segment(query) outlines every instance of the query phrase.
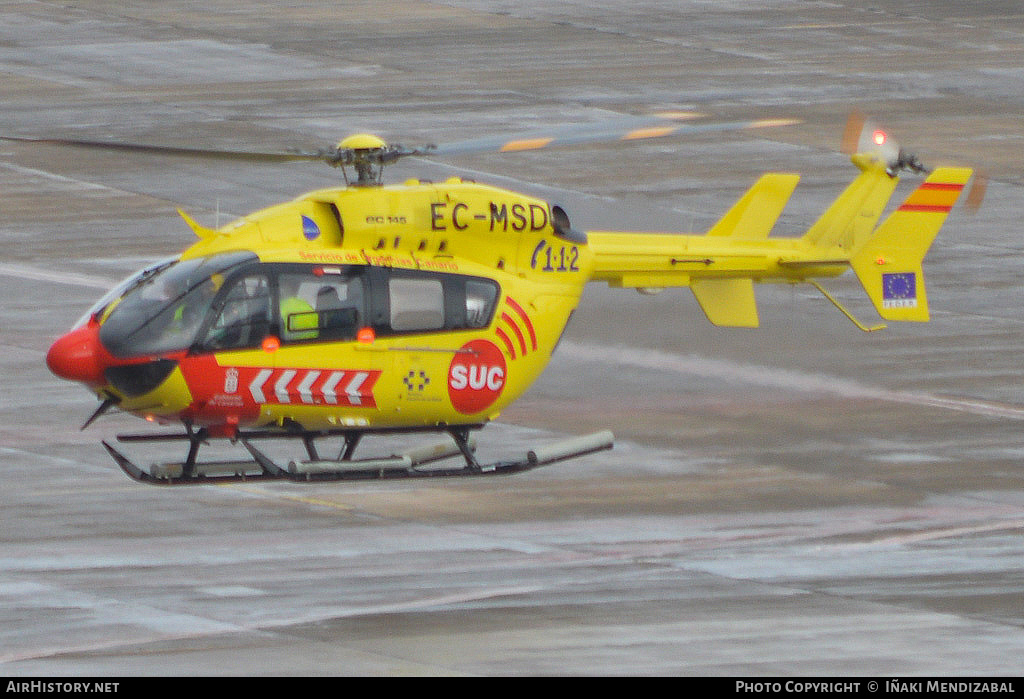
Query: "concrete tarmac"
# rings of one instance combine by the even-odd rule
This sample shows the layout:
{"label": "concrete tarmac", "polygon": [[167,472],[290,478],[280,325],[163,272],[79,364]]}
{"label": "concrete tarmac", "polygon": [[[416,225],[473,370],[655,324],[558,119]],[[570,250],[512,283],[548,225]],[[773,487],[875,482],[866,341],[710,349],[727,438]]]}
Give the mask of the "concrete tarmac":
{"label": "concrete tarmac", "polygon": [[[248,166],[0,142],[0,465],[0,674],[10,676],[412,675],[1017,676],[1024,651],[1024,383],[1023,242],[1019,234],[1024,138],[1024,13],[1016,1],[895,0],[868,8],[863,3],[474,0],[273,3],[49,2],[0,2],[0,135],[107,139],[212,148],[316,147],[365,130],[413,146],[669,109],[699,111],[714,120],[792,116],[802,124],[754,132],[400,163],[387,178],[466,176],[539,195],[567,207],[576,227],[704,231],[766,169],[804,175],[776,231],[801,234],[856,173],[837,145],[851,107],[874,115],[926,162],[971,164],[991,177],[985,205],[976,215],[954,209],[925,264],[933,320],[864,334],[810,287],[759,288],[759,330],[712,327],[686,289],[649,297],[592,284],[548,369],[527,395],[480,435],[482,454],[500,455],[563,436],[611,428],[616,449],[509,478],[399,483],[265,484],[154,488],[127,480],[98,443],[147,426],[116,414],[78,430],[97,404],[88,393],[49,374],[44,352],[104,291],[136,268],[185,248],[193,238],[176,208],[209,225],[335,182],[337,173],[317,165]],[[865,322],[877,322],[856,280],[849,274],[827,288]],[[152,458],[179,459],[164,446]]]}

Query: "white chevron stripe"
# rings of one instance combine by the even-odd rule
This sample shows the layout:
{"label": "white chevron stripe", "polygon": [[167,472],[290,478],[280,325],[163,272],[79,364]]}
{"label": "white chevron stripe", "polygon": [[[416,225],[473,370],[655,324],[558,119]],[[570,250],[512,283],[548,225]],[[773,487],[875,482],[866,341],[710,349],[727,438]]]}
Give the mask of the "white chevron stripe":
{"label": "white chevron stripe", "polygon": [[362,395],[358,390],[369,375],[367,372],[357,372],[354,378],[347,385],[345,389],[349,401],[351,405],[361,405],[362,401]]}
{"label": "white chevron stripe", "polygon": [[336,386],[344,376],[345,372],[341,371],[336,371],[331,373],[330,378],[322,385],[321,392],[326,402],[333,405],[338,403],[336,391]]}
{"label": "white chevron stripe", "polygon": [[286,388],[296,374],[297,370],[285,370],[275,384],[274,388],[276,397],[280,403],[287,404],[290,402],[290,398]]}
{"label": "white chevron stripe", "polygon": [[313,384],[321,372],[317,370],[312,370],[307,372],[306,376],[298,386],[298,392],[303,403],[312,404],[314,401],[311,389]]}
{"label": "white chevron stripe", "polygon": [[272,374],[274,370],[268,369],[262,369],[256,376],[250,384],[249,389],[255,403],[261,404],[266,402],[266,398],[262,390],[264,384]]}

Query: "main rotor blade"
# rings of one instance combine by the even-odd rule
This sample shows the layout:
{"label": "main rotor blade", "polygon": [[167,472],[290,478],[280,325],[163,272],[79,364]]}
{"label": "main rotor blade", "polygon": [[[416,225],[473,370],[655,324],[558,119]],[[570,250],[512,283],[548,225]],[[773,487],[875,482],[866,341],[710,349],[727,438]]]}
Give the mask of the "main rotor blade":
{"label": "main rotor blade", "polygon": [[255,162],[283,162],[307,160],[327,160],[336,154],[337,150],[309,152],[295,151],[287,152],[257,152],[180,147],[95,140],[0,136],[0,140],[36,144],[64,146],[149,154],[235,160]]}
{"label": "main rotor blade", "polygon": [[712,123],[685,124],[680,122],[703,116],[692,112],[665,112],[646,116],[623,116],[594,123],[527,132],[512,136],[479,138],[413,149],[394,144],[370,155],[337,146],[310,151],[295,150],[270,152],[211,149],[83,139],[0,136],[1,141],[85,148],[147,154],[268,163],[300,161],[322,161],[330,165],[349,164],[361,158],[383,164],[408,156],[443,156],[485,152],[511,152],[598,142],[625,141],[791,125],[801,121],[793,119],[767,119]]}
{"label": "main rotor blade", "polygon": [[770,119],[694,124],[678,123],[683,120],[695,118],[702,115],[684,112],[680,113],[667,113],[645,116],[630,116],[606,120],[590,124],[531,131],[508,137],[486,137],[440,145],[430,149],[429,155],[454,155],[484,152],[511,152],[600,142],[627,141],[644,139],[791,125],[801,121],[793,119]]}

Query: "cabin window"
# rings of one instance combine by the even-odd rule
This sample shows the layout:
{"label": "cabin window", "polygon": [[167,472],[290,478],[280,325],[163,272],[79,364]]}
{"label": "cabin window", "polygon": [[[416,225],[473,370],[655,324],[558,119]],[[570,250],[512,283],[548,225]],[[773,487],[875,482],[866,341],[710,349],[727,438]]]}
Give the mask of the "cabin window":
{"label": "cabin window", "polygon": [[436,278],[419,279],[415,278],[393,277],[389,281],[390,323],[391,329],[397,332],[409,332],[436,330],[445,328],[445,311],[443,286],[441,280]]}
{"label": "cabin window", "polygon": [[466,312],[465,323],[466,328],[482,328],[488,325],[492,317],[498,292],[497,284],[488,280],[478,280],[468,279],[465,283],[465,308]]}
{"label": "cabin window", "polygon": [[361,277],[340,267],[326,269],[318,267],[304,272],[283,272],[278,275],[278,285],[280,338],[282,342],[354,340],[360,326],[365,324],[363,281]]}
{"label": "cabin window", "polygon": [[407,334],[451,330],[479,329],[488,327],[493,317],[500,291],[498,284],[490,279],[422,271],[383,269],[377,268],[376,273],[386,292],[377,297],[373,316],[375,331],[384,334]]}

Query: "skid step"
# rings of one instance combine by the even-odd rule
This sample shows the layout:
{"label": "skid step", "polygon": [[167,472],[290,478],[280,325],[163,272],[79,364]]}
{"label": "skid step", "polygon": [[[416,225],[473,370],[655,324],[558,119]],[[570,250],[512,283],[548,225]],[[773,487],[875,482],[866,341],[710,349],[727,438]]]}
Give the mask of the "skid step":
{"label": "skid step", "polygon": [[414,463],[407,457],[389,457],[391,458],[339,461],[326,460],[304,461],[293,461],[289,463],[288,470],[290,474],[300,475],[313,474],[325,474],[353,472],[398,471],[408,471]]}
{"label": "skid step", "polygon": [[[204,477],[241,476],[247,474],[258,474],[262,472],[258,464],[251,461],[233,461],[199,462],[193,466],[193,476]],[[161,479],[180,478],[185,475],[184,463],[155,463],[150,466],[149,472],[152,477]]]}
{"label": "skid step", "polygon": [[[412,448],[394,456],[399,457],[406,457],[411,461],[411,465],[416,466],[462,455],[462,451],[454,441],[447,440],[437,443]],[[469,437],[467,441],[468,448],[472,452],[476,452],[477,442],[475,437]]]}

